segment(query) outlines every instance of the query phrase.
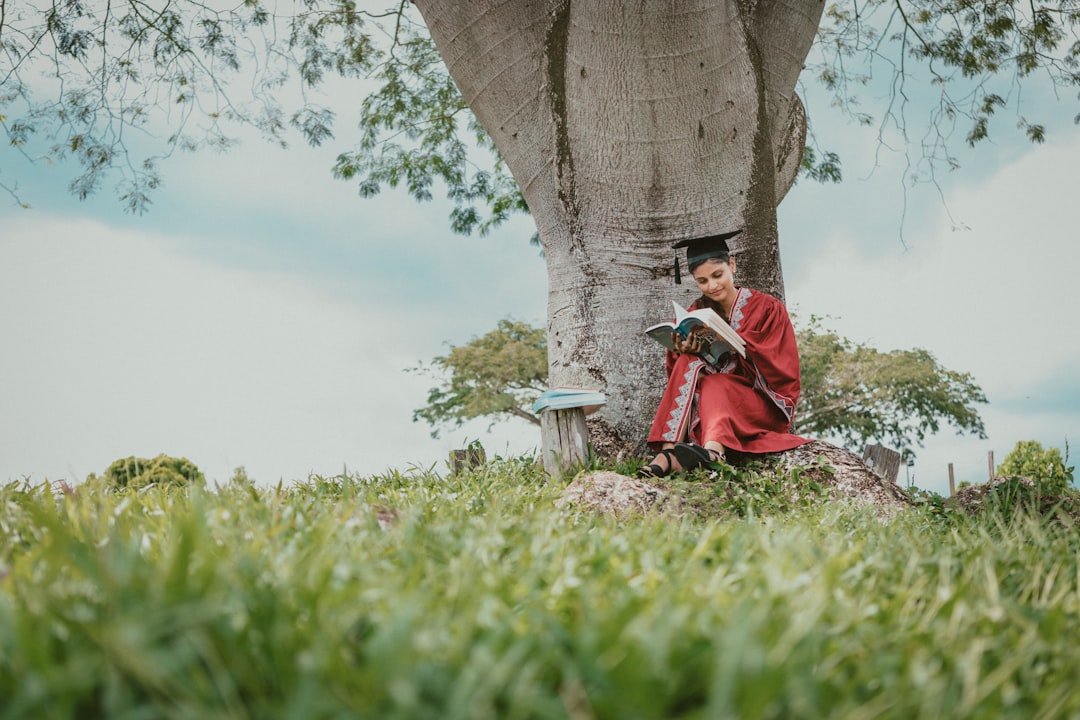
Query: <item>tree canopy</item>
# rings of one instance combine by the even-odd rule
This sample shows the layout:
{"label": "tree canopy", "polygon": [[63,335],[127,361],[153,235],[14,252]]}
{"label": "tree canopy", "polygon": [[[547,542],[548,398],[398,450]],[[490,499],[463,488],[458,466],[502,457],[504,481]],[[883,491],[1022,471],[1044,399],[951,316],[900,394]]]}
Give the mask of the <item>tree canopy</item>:
{"label": "tree canopy", "polygon": [[[256,128],[272,141],[286,145],[293,131],[313,146],[334,139],[341,104],[318,93],[335,75],[358,83],[363,100],[353,148],[341,151],[332,172],[357,184],[362,196],[375,196],[384,187],[403,186],[417,201],[429,199],[438,180],[454,203],[450,223],[455,232],[485,231],[527,206],[488,137],[469,112],[415,10],[404,0],[395,3],[311,0],[287,6],[252,0],[229,7],[179,0],[155,8],[133,1],[0,2],[0,121],[9,143],[34,158],[75,161],[79,168],[69,187],[77,197],[87,198],[113,177],[117,196],[129,212],[145,212],[161,182],[160,162],[176,151],[230,147],[238,124]],[[909,128],[923,137],[911,141],[931,167],[958,165],[949,141],[958,128],[969,145],[991,137],[993,117],[1008,106],[1018,108],[1017,128],[1033,141],[1044,140],[1043,121],[1020,113],[1022,84],[1036,80],[1060,88],[1080,87],[1080,0],[1058,0],[1037,5],[1015,1],[849,0],[828,5],[804,79],[820,82],[833,96],[833,104],[863,124],[891,125],[908,138],[908,104],[918,70],[926,71],[938,97],[926,126]],[[806,175],[823,181],[840,179],[840,156],[830,149],[816,148],[811,140],[802,162]],[[883,104],[869,103],[859,93],[875,75],[886,77],[891,91]],[[0,176],[1,186],[17,196],[17,178]]]}
{"label": "tree canopy", "polygon": [[494,330],[461,346],[451,346],[449,353],[410,370],[438,378],[440,384],[428,390],[427,405],[414,411],[413,421],[426,421],[433,429],[432,435],[437,437],[440,426],[458,426],[476,417],[511,415],[539,425],[539,419],[527,409],[545,388],[548,372],[546,330],[504,318]]}
{"label": "tree canopy", "polygon": [[863,344],[853,342],[822,326],[820,318],[812,317],[797,332],[800,355],[802,392],[796,414],[796,429],[800,434],[835,438],[854,447],[870,441],[882,442],[913,456],[912,446],[921,446],[926,436],[939,432],[943,423],[951,424],[957,432],[985,437],[985,429],[976,406],[988,401],[971,375],[942,367],[930,352],[920,348],[883,352]]}

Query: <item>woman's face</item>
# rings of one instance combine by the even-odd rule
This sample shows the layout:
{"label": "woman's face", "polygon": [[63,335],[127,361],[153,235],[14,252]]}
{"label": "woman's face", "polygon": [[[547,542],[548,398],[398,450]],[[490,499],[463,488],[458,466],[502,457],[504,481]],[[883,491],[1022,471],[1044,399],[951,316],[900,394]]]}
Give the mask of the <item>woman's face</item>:
{"label": "woman's face", "polygon": [[735,299],[735,290],[733,274],[735,269],[735,261],[732,259],[727,262],[716,260],[708,260],[697,266],[693,271],[693,276],[703,295],[727,308]]}

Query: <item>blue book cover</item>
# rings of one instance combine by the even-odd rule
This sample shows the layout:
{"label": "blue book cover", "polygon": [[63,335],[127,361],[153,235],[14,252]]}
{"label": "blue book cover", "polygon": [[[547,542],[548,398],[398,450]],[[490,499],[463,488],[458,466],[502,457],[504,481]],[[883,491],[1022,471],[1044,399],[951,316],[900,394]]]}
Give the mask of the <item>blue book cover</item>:
{"label": "blue book cover", "polygon": [[537,413],[547,409],[555,410],[581,407],[585,409],[586,415],[595,410],[607,402],[603,393],[596,389],[567,387],[556,387],[542,393],[534,403],[533,412]]}

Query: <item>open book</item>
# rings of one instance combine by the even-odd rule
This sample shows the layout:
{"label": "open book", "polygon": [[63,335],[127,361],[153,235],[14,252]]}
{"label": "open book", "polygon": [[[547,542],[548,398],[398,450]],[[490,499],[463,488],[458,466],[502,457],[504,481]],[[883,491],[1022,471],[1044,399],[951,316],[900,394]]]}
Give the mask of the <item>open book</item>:
{"label": "open book", "polygon": [[676,321],[657,324],[646,329],[645,333],[669,350],[675,350],[672,340],[672,333],[678,333],[681,338],[686,339],[697,328],[705,328],[697,332],[705,337],[703,348],[699,355],[708,362],[716,364],[723,355],[732,351],[745,358],[745,343],[734,329],[712,309],[703,307],[689,312],[673,301]]}

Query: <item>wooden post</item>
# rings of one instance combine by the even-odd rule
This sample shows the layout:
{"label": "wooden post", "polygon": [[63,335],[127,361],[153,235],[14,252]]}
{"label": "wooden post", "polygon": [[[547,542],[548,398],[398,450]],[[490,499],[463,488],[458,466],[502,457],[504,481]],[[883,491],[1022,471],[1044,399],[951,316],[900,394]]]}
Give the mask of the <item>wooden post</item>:
{"label": "wooden post", "polygon": [[574,468],[585,464],[588,460],[588,433],[585,421],[585,413],[582,406],[558,410],[545,410],[540,413],[543,463],[546,470],[552,477],[559,478]]}
{"label": "wooden post", "polygon": [[988,482],[992,482],[995,476],[994,457],[993,449],[988,452]]}
{"label": "wooden post", "polygon": [[894,483],[897,477],[901,459],[901,453],[878,444],[869,444],[864,447],[863,459],[871,470],[882,478]]}
{"label": "wooden post", "polygon": [[456,475],[460,472],[482,466],[486,461],[486,453],[482,446],[477,446],[459,450],[452,450],[450,453],[450,463],[451,475]]}
{"label": "wooden post", "polygon": [[949,485],[950,497],[955,496],[955,491],[954,468],[953,463],[948,463]]}

